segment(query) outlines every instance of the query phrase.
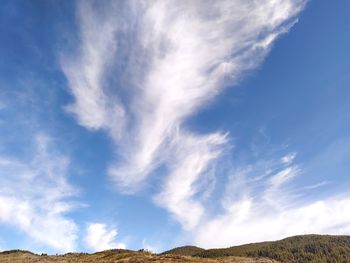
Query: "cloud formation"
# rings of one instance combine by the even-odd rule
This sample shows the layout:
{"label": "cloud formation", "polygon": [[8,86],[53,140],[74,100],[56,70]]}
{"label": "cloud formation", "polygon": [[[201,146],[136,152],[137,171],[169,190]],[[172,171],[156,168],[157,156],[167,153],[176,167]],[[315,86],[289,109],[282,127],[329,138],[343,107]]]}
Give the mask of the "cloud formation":
{"label": "cloud formation", "polygon": [[206,187],[199,187],[197,183],[207,176],[229,141],[228,135],[222,132],[200,135],[186,129],[184,122],[202,108],[226,87],[234,84],[241,79],[243,73],[258,66],[271,47],[276,38],[290,29],[296,21],[296,17],[303,8],[306,1],[302,0],[224,1],[156,1],[104,2],[103,6],[94,2],[79,1],[77,16],[80,32],[80,44],[74,54],[66,54],[62,59],[62,68],[68,80],[70,91],[74,98],[74,102],[67,106],[67,110],[73,113],[79,124],[91,130],[102,129],[110,135],[116,146],[116,160],[107,170],[122,192],[135,192],[157,167],[165,166],[166,173],[162,190],[154,199],[156,203],[165,208],[187,229],[193,229],[200,221],[203,214],[203,206],[199,197]]}
{"label": "cloud formation", "polygon": [[[173,153],[174,157],[169,160],[168,167],[169,174],[166,179],[161,192],[153,198],[157,204],[171,212],[175,219],[187,230],[193,229],[199,222],[204,213],[204,209],[201,200],[205,197],[205,192],[210,190],[210,183],[214,183],[210,178],[211,174],[215,168],[212,162],[218,158],[222,152],[222,147],[226,140],[226,136],[218,133],[203,136],[186,134],[178,134],[174,139],[175,148]],[[197,195],[200,193],[204,194],[201,198]],[[204,184],[196,184],[200,181],[204,182]],[[209,180],[204,180],[209,178]]]}
{"label": "cloud formation", "polygon": [[278,239],[299,234],[309,234],[313,233],[326,234],[350,234],[350,223],[349,216],[346,211],[350,210],[350,196],[341,196],[313,202],[297,207],[295,206],[291,208],[278,211],[265,207],[258,202],[261,200],[253,200],[249,199],[238,202],[232,210],[222,214],[202,225],[197,230],[194,240],[195,244],[204,247],[225,247],[247,243]]}
{"label": "cloud formation", "polygon": [[94,251],[100,251],[119,248],[124,249],[126,248],[125,244],[121,243],[117,243],[115,240],[118,234],[117,230],[115,229],[108,229],[106,225],[102,223],[89,223],[87,227],[87,229],[86,234],[84,239],[86,246]]}
{"label": "cloud formation", "polygon": [[75,222],[65,216],[65,213],[69,211],[73,208],[73,204],[68,198],[77,194],[67,180],[67,168],[69,164],[69,159],[52,150],[49,137],[42,135],[38,135],[35,140],[36,146],[36,151],[32,160],[26,161],[17,160],[4,156],[0,156],[0,223],[10,225],[19,229],[28,235],[36,243],[50,246],[61,252],[73,251],[75,249],[77,236],[77,227]]}
{"label": "cloud formation", "polygon": [[257,163],[236,168],[229,178],[224,193],[221,198],[221,204],[222,212],[214,215],[203,222],[193,231],[194,243],[199,246],[206,247],[223,247],[261,241],[274,240],[294,235],[315,233],[324,234],[345,234],[350,232],[350,216],[346,212],[350,207],[350,194],[306,201],[301,198],[314,188],[324,186],[324,182],[318,183],[309,187],[303,187],[299,189],[292,181],[302,175],[303,171],[293,160],[297,153],[290,153],[277,160],[261,160]]}
{"label": "cloud formation", "polygon": [[308,203],[298,206],[294,205],[291,207],[283,209],[273,209],[265,203],[260,203],[261,200],[256,200],[249,198],[237,201],[231,209],[207,222],[200,226],[196,231],[194,237],[194,244],[208,248],[213,247],[223,247],[261,241],[275,240],[294,235],[315,233],[322,234],[336,234],[340,235],[350,233],[350,218],[347,212],[350,208],[350,196],[337,196]]}

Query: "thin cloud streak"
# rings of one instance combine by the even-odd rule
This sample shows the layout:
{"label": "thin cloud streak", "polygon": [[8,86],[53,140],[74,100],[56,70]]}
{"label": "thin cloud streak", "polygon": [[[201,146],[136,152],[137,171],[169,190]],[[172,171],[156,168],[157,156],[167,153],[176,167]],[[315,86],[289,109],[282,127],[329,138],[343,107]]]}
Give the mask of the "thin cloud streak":
{"label": "thin cloud streak", "polygon": [[111,117],[115,118],[122,112],[115,101],[112,105],[108,105],[108,95],[103,88],[104,82],[104,72],[108,70],[108,65],[112,64],[112,59],[116,50],[117,43],[115,37],[115,35],[118,29],[118,25],[111,15],[104,16],[105,19],[98,20],[93,6],[80,2],[78,10],[78,15],[80,22],[80,37],[82,45],[78,51],[79,55],[71,59],[63,56],[61,60],[62,69],[67,77],[72,94],[76,103],[66,106],[66,110],[76,116],[79,124],[89,129],[95,130],[102,128],[109,128]]}
{"label": "thin cloud streak", "polygon": [[217,159],[223,151],[222,147],[227,141],[226,135],[217,133],[204,136],[193,135],[187,134],[184,136],[180,134],[173,139],[176,146],[176,152],[173,153],[174,159],[169,160],[168,166],[169,168],[169,174],[165,181],[162,191],[154,198],[155,202],[169,211],[174,217],[186,230],[191,230],[198,224],[205,211],[202,204],[201,200],[197,198],[198,193],[204,193],[208,186],[207,184],[200,186],[195,183],[201,180],[204,181],[205,173],[210,172],[210,167],[213,161]]}
{"label": "thin cloud streak", "polygon": [[[216,247],[225,247],[247,243],[280,239],[289,236],[314,233],[325,234],[347,234],[350,230],[350,215],[346,212],[350,207],[350,198],[349,194],[308,201],[302,201],[301,194],[305,195],[311,188],[301,188],[305,191],[301,193],[299,188],[293,185],[293,179],[302,175],[303,171],[300,167],[291,161],[285,162],[284,158],[280,158],[279,161],[269,160],[261,160],[256,165],[252,164],[237,168],[230,177],[221,200],[222,212],[214,215],[201,223],[197,228],[192,231],[193,241],[196,245],[209,248]],[[264,174],[257,180],[251,180],[255,174]],[[295,190],[299,190],[299,195],[295,195]]]}
{"label": "thin cloud streak", "polygon": [[210,248],[211,247],[224,247],[241,244],[255,242],[280,239],[286,237],[295,235],[315,233],[324,234],[348,234],[350,231],[350,219],[347,211],[350,209],[350,196],[339,196],[313,202],[296,207],[285,209],[278,211],[264,207],[258,201],[254,201],[250,199],[243,200],[235,205],[235,209],[218,216],[208,221],[197,229],[194,235],[194,243],[199,246]]}

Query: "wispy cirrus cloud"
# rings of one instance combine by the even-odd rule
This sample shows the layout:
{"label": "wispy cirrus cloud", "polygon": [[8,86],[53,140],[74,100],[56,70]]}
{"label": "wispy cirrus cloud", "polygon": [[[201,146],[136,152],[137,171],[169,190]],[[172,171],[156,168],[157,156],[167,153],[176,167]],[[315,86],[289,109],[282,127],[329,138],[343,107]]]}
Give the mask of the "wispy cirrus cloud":
{"label": "wispy cirrus cloud", "polygon": [[82,44],[78,51],[78,55],[73,59],[62,59],[62,68],[68,79],[72,94],[75,98],[75,103],[66,107],[67,111],[75,115],[80,124],[90,129],[111,128],[110,123],[113,118],[118,118],[117,114],[119,113],[117,109],[118,104],[115,102],[109,105],[108,96],[105,92],[104,85],[104,75],[112,61],[117,48],[116,35],[118,29],[118,25],[111,14],[99,17],[92,5],[81,2],[78,9],[79,23],[81,31],[80,37]]}
{"label": "wispy cirrus cloud", "polygon": [[226,185],[226,189],[221,197],[221,204],[222,212],[211,216],[204,221],[193,231],[193,242],[197,245],[205,247],[223,247],[261,241],[274,240],[294,235],[315,233],[326,234],[345,234],[350,232],[350,216],[346,212],[350,207],[350,197],[348,193],[324,198],[317,198],[307,201],[302,198],[315,188],[324,186],[324,182],[317,183],[310,187],[300,187],[292,181],[303,174],[303,170],[295,162],[290,160],[290,156],[296,157],[296,153],[290,153],[281,158],[269,160],[260,159],[258,163],[239,166],[233,171]]}
{"label": "wispy cirrus cloud", "polygon": [[51,247],[59,251],[65,252],[74,250],[76,246],[77,232],[77,227],[74,221],[69,218],[64,214],[73,209],[74,205],[69,198],[77,194],[76,190],[67,182],[67,168],[69,164],[69,159],[53,150],[50,138],[42,134],[38,134],[35,139],[36,149],[33,155],[33,159],[26,161],[10,158],[6,156],[0,156],[0,223],[10,225],[19,229],[29,236],[37,244]]}
{"label": "wispy cirrus cloud", "polygon": [[347,212],[350,208],[350,200],[349,196],[338,196],[309,203],[278,211],[265,207],[255,200],[250,199],[242,200],[235,204],[234,210],[228,211],[208,221],[197,229],[194,239],[194,244],[205,247],[224,247],[246,243],[273,240],[298,234],[308,234],[312,233],[327,234],[345,234],[350,232],[350,221]]}
{"label": "wispy cirrus cloud", "polygon": [[122,191],[133,192],[151,175],[155,168],[165,165],[168,172],[165,176],[162,190],[155,198],[156,203],[165,208],[187,229],[193,228],[199,223],[203,213],[203,206],[198,196],[204,190],[197,184],[215,163],[223,151],[229,139],[227,134],[220,132],[204,135],[200,135],[186,129],[183,124],[186,119],[197,112],[215,97],[222,89],[239,81],[243,73],[258,66],[271,47],[276,38],[290,29],[296,21],[296,17],[303,8],[306,1],[277,0],[253,1],[238,0],[236,1],[160,1],[105,2],[99,5],[95,2],[79,2],[77,15],[80,28],[80,45],[74,54],[66,54],[62,60],[62,68],[67,78],[74,102],[66,108],[74,114],[79,124],[89,129],[103,129],[110,135],[116,145],[117,158],[115,163],[110,165],[108,170],[110,175]]}
{"label": "wispy cirrus cloud", "polygon": [[[203,136],[186,134],[187,135],[179,134],[174,138],[175,147],[174,158],[168,159],[169,174],[166,179],[161,192],[153,198],[157,204],[171,212],[175,219],[187,230],[193,229],[199,222],[205,211],[202,202],[205,198],[201,198],[198,194],[203,193],[211,189],[210,185],[210,181],[204,179],[212,173],[212,169],[215,169],[213,162],[220,156],[223,150],[223,145],[227,140],[227,136],[217,133],[207,135]],[[205,184],[198,184],[199,181],[205,182]]]}

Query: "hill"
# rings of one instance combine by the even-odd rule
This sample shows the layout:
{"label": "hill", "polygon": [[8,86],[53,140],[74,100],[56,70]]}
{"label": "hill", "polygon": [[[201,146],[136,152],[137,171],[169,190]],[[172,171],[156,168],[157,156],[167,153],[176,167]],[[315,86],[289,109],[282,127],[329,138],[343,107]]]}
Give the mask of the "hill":
{"label": "hill", "polygon": [[[194,256],[204,258],[216,258],[232,256],[263,257],[277,260],[283,262],[313,262],[317,263],[328,262],[350,262],[350,236],[311,235],[304,235],[291,237],[278,241],[256,243],[226,248],[203,250],[197,253],[191,255]],[[180,250],[173,249],[176,251],[182,251]]]}
{"label": "hill", "polygon": [[45,263],[63,263],[67,262],[74,263],[85,263],[89,262],[104,263],[111,262],[122,263],[144,263],[148,262],[159,263],[175,262],[182,263],[197,263],[201,262],[208,263],[274,263],[278,262],[343,263],[350,263],[350,236],[310,235],[303,235],[291,237],[276,241],[256,243],[217,249],[205,249],[193,246],[185,246],[172,249],[157,255],[143,250],[137,251],[118,249],[103,251],[91,254],[85,253],[69,253],[62,255],[48,256],[44,254],[38,255],[28,251],[18,250],[5,251],[0,253],[0,263],[19,263],[21,262],[32,263],[40,262]]}
{"label": "hill", "polygon": [[5,251],[0,253],[0,262],[3,263],[69,263],[134,263],[172,263],[176,262],[181,263],[252,263],[276,263],[278,262],[269,259],[259,258],[237,257],[226,257],[223,259],[201,258],[182,255],[176,255],[170,254],[158,255],[147,252],[141,251],[122,250],[118,249],[119,250],[111,250],[103,251],[91,254],[85,253],[69,253],[62,255],[55,255],[49,256],[45,254],[43,255],[39,255],[26,251],[17,250]]}
{"label": "hill", "polygon": [[168,254],[179,255],[192,256],[198,254],[199,254],[204,251],[205,251],[205,249],[194,246],[181,246],[183,247],[178,247],[164,252],[161,254]]}

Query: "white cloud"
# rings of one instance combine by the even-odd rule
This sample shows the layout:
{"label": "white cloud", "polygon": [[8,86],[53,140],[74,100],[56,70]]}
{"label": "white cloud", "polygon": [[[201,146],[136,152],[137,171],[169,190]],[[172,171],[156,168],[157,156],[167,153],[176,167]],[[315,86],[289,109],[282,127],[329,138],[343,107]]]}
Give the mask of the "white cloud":
{"label": "white cloud", "polygon": [[112,118],[115,118],[122,113],[115,100],[112,105],[108,105],[108,96],[103,88],[103,77],[108,65],[112,63],[112,59],[116,50],[117,45],[115,35],[118,25],[111,15],[103,16],[107,19],[98,20],[94,11],[94,6],[80,2],[78,10],[78,15],[80,20],[81,32],[80,38],[82,45],[79,51],[79,55],[73,59],[65,57],[62,58],[62,68],[68,79],[72,94],[75,99],[75,103],[67,106],[66,109],[75,115],[80,124],[90,129],[107,128]]}
{"label": "white cloud", "polygon": [[216,159],[220,155],[222,150],[222,146],[226,141],[226,136],[222,134],[212,134],[205,136],[195,136],[188,134],[185,135],[179,134],[173,139],[176,146],[176,152],[173,153],[174,158],[169,160],[169,175],[164,185],[162,190],[155,198],[156,203],[170,211],[176,220],[177,220],[183,225],[185,229],[189,230],[195,227],[199,222],[204,212],[201,202],[196,196],[208,188],[208,184],[202,185],[195,184],[199,179],[204,180],[203,176],[210,170],[211,161]]}
{"label": "white cloud", "polygon": [[274,175],[269,179],[269,183],[270,183],[272,189],[274,189],[279,188],[279,187],[287,182],[297,175],[297,168],[292,166],[288,167]]}
{"label": "white cloud", "polygon": [[300,168],[296,165],[292,163],[285,163],[282,158],[275,160],[266,160],[261,158],[257,163],[251,163],[247,165],[231,165],[236,168],[231,173],[226,183],[226,187],[221,200],[221,204],[224,209],[228,211],[238,210],[235,208],[243,206],[247,208],[253,203],[258,203],[263,207],[268,207],[271,209],[281,210],[288,206],[292,197],[293,179],[301,174]]}
{"label": "white cloud", "polygon": [[281,160],[282,162],[287,164],[292,162],[295,158],[296,157],[296,153],[290,153],[286,155],[281,158]]}
{"label": "white cloud", "polygon": [[[124,127],[122,116],[129,116],[128,124],[123,132],[122,141],[117,141],[121,146],[123,162],[110,170],[122,186],[129,186],[145,178],[158,163],[157,159],[163,157],[160,153],[165,142],[174,135],[174,130],[182,124],[183,120],[216,95],[224,86],[237,80],[243,71],[256,66],[269,49],[275,37],[289,28],[294,20],[290,20],[303,8],[304,1],[269,1],[257,2],[251,1],[219,1],[214,3],[203,1],[160,1],[131,4],[129,12],[122,12],[122,8],[111,4],[102,14],[93,9],[92,5],[82,1],[79,7],[79,19],[81,30],[81,46],[75,57],[71,55],[64,57],[62,67],[69,81],[69,85],[76,102],[69,106],[76,116],[80,124],[90,128],[105,128],[112,133]],[[131,81],[124,83],[130,92],[130,100],[122,107],[120,103],[122,99],[120,90],[126,87],[105,87],[112,83],[107,81],[109,71],[113,71],[112,60],[115,66],[121,64],[129,71],[115,70],[120,78],[125,78],[124,74],[134,73]],[[129,19],[131,23],[135,18],[131,15],[138,15],[141,22],[136,27],[124,25]],[[127,59],[123,60],[122,56],[128,55],[132,58],[139,53],[143,54],[138,61]],[[132,48],[127,40],[129,33],[134,41]],[[145,67],[141,73],[137,62]],[[112,90],[114,97],[106,93]],[[123,42],[127,42],[128,46],[123,46]]]}
{"label": "white cloud", "polygon": [[37,148],[33,160],[27,161],[21,161],[2,156],[0,158],[0,223],[14,226],[23,231],[36,242],[40,244],[46,245],[62,252],[74,250],[77,236],[77,227],[73,220],[66,217],[65,213],[69,211],[73,208],[72,203],[66,199],[77,193],[67,181],[66,176],[66,172],[69,161],[67,158],[51,150],[50,147],[49,137],[42,135],[38,135],[35,140]]}
{"label": "white cloud", "polygon": [[[75,54],[66,54],[62,61],[62,68],[66,75],[74,102],[66,108],[73,113],[79,124],[89,129],[102,129],[110,135],[116,145],[117,159],[109,168],[109,173],[123,191],[134,191],[160,166],[167,171],[160,191],[154,198],[155,202],[169,211],[186,230],[192,231],[196,243],[201,246],[224,246],[247,242],[281,238],[285,236],[310,232],[325,233],[350,233],[348,210],[350,197],[346,196],[302,203],[293,194],[292,180],[303,173],[294,163],[296,154],[292,152],[273,162],[262,162],[257,166],[253,164],[236,169],[229,181],[221,201],[223,212],[208,219],[203,204],[205,195],[215,182],[215,165],[229,141],[228,135],[221,132],[201,135],[188,131],[183,122],[200,110],[227,86],[237,83],[246,71],[257,67],[280,35],[288,31],[297,21],[296,17],[305,5],[306,0],[224,0],[218,1],[132,1],[126,3],[104,2],[103,9],[91,2],[80,1],[78,15],[81,45]],[[108,230],[104,224],[91,224],[88,229],[87,244],[97,250],[114,247],[117,230]]]}
{"label": "white cloud", "polygon": [[280,208],[282,208],[282,204],[287,204],[291,201],[287,199],[288,195],[288,191],[282,186],[285,186],[287,182],[291,181],[294,177],[298,176],[300,172],[299,168],[296,166],[289,166],[278,172],[278,173],[274,174],[269,178],[267,183],[268,185],[267,190],[266,188],[264,195],[264,199],[270,204],[268,205],[274,206]]}
{"label": "white cloud", "polygon": [[[279,35],[286,32],[295,24],[297,16],[307,2],[302,0],[266,0],[260,1],[232,0],[226,1],[139,1],[129,2],[125,5],[106,2],[107,7],[101,11],[88,2],[79,2],[79,22],[81,30],[81,45],[76,55],[68,54],[63,60],[62,66],[69,82],[69,86],[75,101],[68,108],[75,116],[80,124],[89,129],[103,129],[110,135],[117,147],[117,160],[108,170],[122,191],[133,191],[161,165],[167,172],[160,191],[154,198],[155,202],[169,211],[175,219],[187,230],[193,233],[195,242],[201,246],[224,246],[248,242],[279,238],[290,235],[310,232],[323,233],[350,233],[349,218],[346,212],[349,208],[350,198],[346,196],[300,203],[293,188],[292,180],[302,175],[301,169],[294,164],[296,153],[290,153],[275,161],[237,168],[229,181],[221,201],[223,212],[210,219],[204,208],[205,195],[209,193],[215,183],[215,166],[229,141],[228,135],[220,132],[199,135],[185,128],[184,122],[207,104],[225,87],[236,83],[246,71],[257,67],[268,52]],[[102,224],[91,224],[90,247],[98,250],[117,246],[114,240],[118,232]],[[305,191],[313,188],[303,187]]]}
{"label": "white cloud", "polygon": [[195,244],[204,247],[224,247],[246,243],[273,240],[295,235],[315,233],[324,234],[350,234],[350,217],[348,212],[350,208],[350,196],[336,197],[329,199],[321,200],[279,211],[265,207],[257,201],[249,200],[243,200],[233,209],[207,222],[197,229],[194,239]]}
{"label": "white cloud", "polygon": [[[225,86],[238,80],[243,71],[255,67],[270,48],[272,41],[267,44],[266,40],[288,29],[291,24],[285,23],[298,12],[302,6],[302,0],[293,4],[289,1],[267,1],[258,3],[243,1],[222,1],[213,3],[204,1],[187,3],[189,1],[159,1],[146,7],[142,18],[144,26],[140,29],[141,35],[140,40],[149,60],[147,71],[144,75],[132,101],[137,110],[131,114],[136,115],[136,122],[132,125],[135,130],[135,137],[126,143],[127,149],[124,154],[125,162],[111,170],[111,174],[123,185],[128,186],[144,179],[163,158],[163,152],[173,150],[166,144],[168,139],[173,137],[176,130],[188,116],[192,114],[209,101]],[[250,12],[241,12],[245,10]]]}
{"label": "white cloud", "polygon": [[[78,16],[80,26],[81,44],[76,54],[66,54],[62,61],[62,67],[68,80],[70,89],[75,101],[67,107],[75,116],[79,124],[89,129],[103,129],[112,137],[117,147],[117,161],[109,167],[109,173],[122,191],[131,192],[137,190],[141,183],[151,175],[155,168],[163,164],[169,173],[164,179],[163,187],[155,199],[158,204],[165,208],[187,229],[193,229],[201,220],[203,209],[201,195],[206,187],[200,187],[203,178],[207,178],[228,141],[227,135],[218,132],[205,135],[198,135],[184,128],[184,121],[203,107],[217,95],[223,88],[239,81],[243,73],[258,66],[278,36],[291,28],[296,21],[296,16],[302,9],[307,1],[301,0],[225,1],[136,1],[124,3],[104,2],[106,6],[100,9],[90,2],[80,2]],[[213,184],[213,180],[208,180],[209,186]]]}
{"label": "white cloud", "polygon": [[[302,169],[292,162],[286,163],[281,157],[279,161],[261,160],[256,164],[251,164],[246,167],[239,167],[229,179],[224,193],[222,197],[222,204],[223,212],[210,218],[203,222],[193,231],[194,244],[205,247],[224,247],[246,243],[280,239],[288,236],[311,233],[330,234],[350,234],[350,215],[346,212],[350,207],[350,195],[328,197],[324,199],[306,201],[301,199],[312,187],[296,187],[291,181],[302,174]],[[318,187],[324,185],[324,181],[314,186]],[[295,191],[299,192],[299,195],[294,195]],[[262,174],[257,178],[255,174]]]}
{"label": "white cloud", "polygon": [[143,239],[142,242],[142,248],[150,252],[155,253],[161,253],[162,251],[159,247],[153,244],[149,244],[147,240],[145,239]]}
{"label": "white cloud", "polygon": [[125,249],[125,244],[116,242],[116,238],[118,234],[117,230],[113,228],[112,229],[108,229],[106,225],[101,223],[89,223],[87,227],[86,235],[84,239],[85,243],[88,248],[93,250],[96,251],[101,251],[109,249],[113,249],[120,248]]}

